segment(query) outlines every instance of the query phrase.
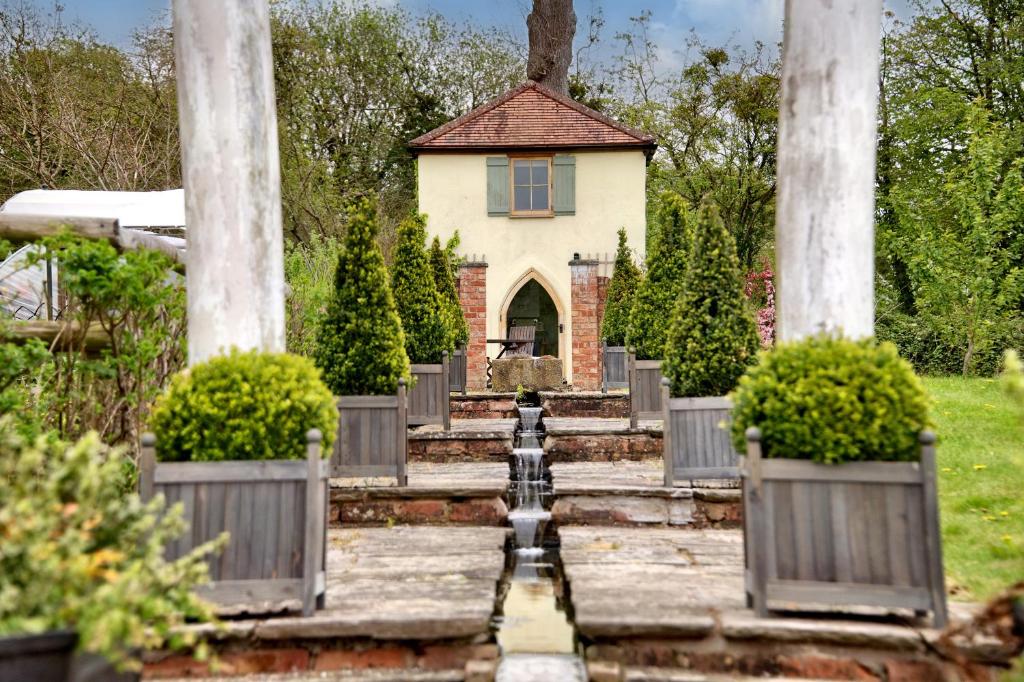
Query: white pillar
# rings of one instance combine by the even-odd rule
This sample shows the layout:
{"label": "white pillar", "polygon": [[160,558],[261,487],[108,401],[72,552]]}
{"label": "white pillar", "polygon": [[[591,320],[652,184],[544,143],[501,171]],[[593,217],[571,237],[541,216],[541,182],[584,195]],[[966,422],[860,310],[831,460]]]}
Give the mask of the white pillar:
{"label": "white pillar", "polygon": [[778,149],[778,185],[776,215],[776,242],[778,289],[778,339],[793,340],[822,331],[839,332],[854,338],[872,335],[874,314],[874,198],[877,98],[882,0],[786,0]]}
{"label": "white pillar", "polygon": [[189,360],[192,365],[231,347],[283,352],[285,335],[284,290],[279,162],[268,3],[264,0],[173,0],[173,24],[183,179],[186,198],[188,323]]}

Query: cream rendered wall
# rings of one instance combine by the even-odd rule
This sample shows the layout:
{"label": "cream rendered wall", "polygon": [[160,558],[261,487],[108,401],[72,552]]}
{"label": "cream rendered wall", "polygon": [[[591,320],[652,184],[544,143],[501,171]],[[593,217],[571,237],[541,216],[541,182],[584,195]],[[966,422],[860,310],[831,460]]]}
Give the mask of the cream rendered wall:
{"label": "cream rendered wall", "polygon": [[[576,159],[576,196],[575,215],[538,218],[491,217],[487,215],[486,182],[486,158],[502,153],[478,154],[422,153],[418,159],[419,210],[427,215],[428,233],[439,236],[444,243],[457,229],[461,238],[460,253],[467,257],[487,258],[487,337],[504,337],[504,311],[517,290],[532,277],[547,288],[558,309],[563,330],[559,337],[559,352],[568,381],[572,382],[570,262],[574,253],[615,255],[618,228],[626,227],[629,244],[640,257],[644,251],[646,223],[646,159],[642,150],[572,152]],[[495,358],[500,348],[491,345],[487,356]]]}

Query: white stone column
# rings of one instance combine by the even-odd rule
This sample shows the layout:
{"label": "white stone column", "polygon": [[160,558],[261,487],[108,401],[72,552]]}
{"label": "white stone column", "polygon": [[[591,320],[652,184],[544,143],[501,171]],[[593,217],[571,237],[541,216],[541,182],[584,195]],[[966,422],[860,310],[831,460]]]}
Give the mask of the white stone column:
{"label": "white stone column", "polygon": [[279,162],[268,0],[173,0],[173,23],[184,190],[186,196],[189,363],[194,364],[231,347],[283,352],[285,343],[284,289]]}
{"label": "white stone column", "polygon": [[778,149],[778,185],[776,215],[776,235],[778,310],[778,339],[793,340],[822,331],[839,332],[854,338],[872,335],[874,315],[874,196],[877,104],[882,0],[786,0]]}

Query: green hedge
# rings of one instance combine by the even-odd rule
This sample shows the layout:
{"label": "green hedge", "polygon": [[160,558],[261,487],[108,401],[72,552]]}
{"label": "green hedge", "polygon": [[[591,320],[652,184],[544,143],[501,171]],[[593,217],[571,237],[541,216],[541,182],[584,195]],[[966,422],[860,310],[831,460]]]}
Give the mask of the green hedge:
{"label": "green hedge", "polygon": [[151,427],[157,438],[158,458],[165,461],[199,461],[301,459],[306,457],[306,432],[314,427],[323,433],[323,455],[329,455],[336,431],[338,416],[334,398],[320,379],[319,372],[310,360],[297,355],[235,351],[226,356],[217,356],[175,376],[167,392],[157,399],[150,420]]}
{"label": "green hedge", "polygon": [[437,364],[441,362],[443,351],[454,351],[454,340],[449,330],[441,299],[434,281],[434,277],[426,247],[426,231],[423,216],[413,216],[403,221],[398,228],[398,237],[391,274],[391,288],[405,335],[405,349],[411,363]]}
{"label": "green hedge", "polygon": [[620,228],[618,232],[618,244],[612,277],[608,285],[604,317],[601,323],[601,337],[611,346],[621,346],[625,345],[628,332],[630,311],[642,276],[639,269],[633,261],[632,252],[628,245],[625,228]]}
{"label": "green hedge", "polygon": [[753,315],[743,291],[744,282],[736,252],[735,241],[725,226],[714,204],[704,203],[700,209],[695,229],[693,245],[683,281],[682,292],[674,309],[664,355],[663,373],[671,381],[672,395],[678,397],[702,397],[724,395],[734,389],[739,378],[755,359],[760,344]]}
{"label": "green hedge", "polygon": [[468,326],[463,313],[457,292],[456,281],[451,268],[451,259],[449,254],[441,247],[439,238],[435,236],[431,244],[429,256],[435,286],[441,299],[442,311],[452,344],[467,344],[469,337]]}
{"label": "green hedge", "polygon": [[635,347],[638,359],[662,359],[672,312],[681,292],[682,282],[692,238],[693,221],[689,205],[680,195],[666,191],[660,198],[660,203],[656,215],[656,231],[647,260],[647,271],[637,290],[630,313],[627,344]]}
{"label": "green hedge", "polygon": [[405,336],[392,294],[382,253],[375,239],[379,230],[374,203],[369,198],[363,198],[348,207],[348,228],[335,274],[335,288],[319,330],[315,354],[316,365],[322,369],[324,381],[335,395],[393,395],[397,392],[399,379],[410,379],[409,359],[405,349]]}
{"label": "green hedge", "polygon": [[871,340],[853,341],[818,335],[798,342],[779,344],[774,350],[761,352],[760,361],[743,376],[733,396],[732,433],[734,444],[741,453],[746,451],[745,430],[754,425],[761,430],[764,457],[804,459],[833,464],[854,461],[913,461],[919,458],[918,433],[929,426],[928,401],[924,388],[908,362],[900,358],[894,345]]}

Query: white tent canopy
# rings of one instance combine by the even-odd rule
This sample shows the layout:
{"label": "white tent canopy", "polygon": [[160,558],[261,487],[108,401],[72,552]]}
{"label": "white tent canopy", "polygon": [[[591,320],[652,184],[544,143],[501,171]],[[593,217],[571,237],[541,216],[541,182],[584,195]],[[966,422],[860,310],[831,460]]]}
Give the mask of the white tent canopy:
{"label": "white tent canopy", "polygon": [[163,191],[143,192],[111,191],[52,190],[31,190],[20,192],[6,201],[0,209],[1,213],[43,215],[57,217],[78,217],[117,218],[121,227],[134,228],[184,228],[185,224],[184,189],[175,189]]}

